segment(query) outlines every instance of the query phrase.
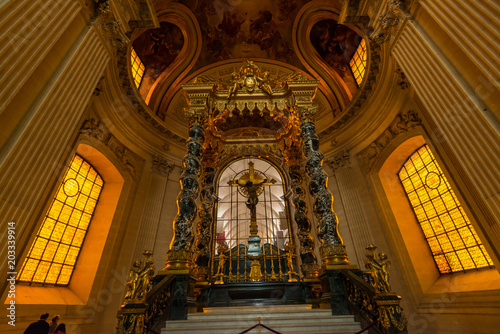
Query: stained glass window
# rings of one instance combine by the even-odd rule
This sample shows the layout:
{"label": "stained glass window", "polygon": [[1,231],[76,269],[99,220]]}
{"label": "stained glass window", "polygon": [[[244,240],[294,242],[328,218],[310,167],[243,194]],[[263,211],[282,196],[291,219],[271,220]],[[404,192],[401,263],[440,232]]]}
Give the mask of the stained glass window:
{"label": "stained glass window", "polygon": [[366,43],[364,39],[362,39],[356,51],[350,61],[350,66],[355,79],[358,86],[360,85],[363,79],[366,70],[367,64],[367,56]]}
{"label": "stained glass window", "polygon": [[75,155],[60,185],[27,256],[18,277],[19,282],[65,285],[69,283],[89,225],[103,186],[103,180],[93,167],[79,156]]}
{"label": "stained glass window", "polygon": [[492,266],[492,261],[459,202],[428,146],[424,145],[420,148],[405,162],[398,175],[411,204],[413,210],[430,248],[440,273],[448,273]]}
{"label": "stained glass window", "polygon": [[139,88],[140,84],[141,84],[145,69],[145,67],[134,49],[135,48],[131,48],[131,57],[132,73],[136,87]]}

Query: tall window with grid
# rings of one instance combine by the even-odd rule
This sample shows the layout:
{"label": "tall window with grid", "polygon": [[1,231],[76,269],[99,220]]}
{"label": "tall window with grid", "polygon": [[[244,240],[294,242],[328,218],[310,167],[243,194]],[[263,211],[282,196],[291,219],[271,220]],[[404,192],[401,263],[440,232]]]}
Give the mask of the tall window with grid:
{"label": "tall window with grid", "polygon": [[428,145],[424,145],[412,154],[399,171],[398,175],[431,251],[440,273],[449,273],[492,266],[493,263],[442,171],[429,148]]}
{"label": "tall window with grid", "polygon": [[143,63],[139,57],[134,49],[135,48],[131,48],[131,56],[132,74],[136,87],[139,88],[143,78],[145,70],[145,67]]}
{"label": "tall window with grid", "polygon": [[360,85],[364,77],[367,65],[367,55],[366,44],[365,39],[362,39],[356,51],[350,61],[350,67],[352,71],[354,77],[358,86]]}
{"label": "tall window with grid", "polygon": [[61,183],[32,245],[28,255],[24,262],[18,277],[19,282],[61,285],[68,285],[70,280],[96,206],[104,184],[102,179],[93,167],[79,156],[75,155]]}

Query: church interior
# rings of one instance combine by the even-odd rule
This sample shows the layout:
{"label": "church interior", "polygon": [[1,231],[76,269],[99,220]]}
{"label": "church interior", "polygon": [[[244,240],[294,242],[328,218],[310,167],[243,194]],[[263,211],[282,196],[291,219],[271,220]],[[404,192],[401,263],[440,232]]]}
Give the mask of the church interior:
{"label": "church interior", "polygon": [[[21,333],[42,314],[59,315],[70,333],[237,333],[261,322],[281,333],[354,333],[369,326],[366,333],[497,333],[500,323],[500,4],[493,0],[33,0],[0,1],[0,219],[0,281],[4,308],[1,333]],[[229,312],[224,322],[202,317]],[[325,318],[323,328],[314,318]]]}

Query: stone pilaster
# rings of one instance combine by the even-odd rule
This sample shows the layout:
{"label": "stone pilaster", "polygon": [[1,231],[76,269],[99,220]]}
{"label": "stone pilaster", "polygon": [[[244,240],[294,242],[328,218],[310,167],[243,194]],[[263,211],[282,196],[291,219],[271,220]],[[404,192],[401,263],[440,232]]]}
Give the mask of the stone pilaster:
{"label": "stone pilaster", "polygon": [[160,218],[161,214],[168,181],[168,177],[174,165],[170,163],[165,158],[158,156],[154,156],[152,162],[150,183],[146,202],[142,217],[141,225],[135,252],[135,258],[138,258],[143,251],[155,249],[156,237],[160,222]]}
{"label": "stone pilaster", "polygon": [[[347,228],[352,236],[356,257],[360,261],[364,258],[365,247],[373,242],[368,225],[361,199],[359,197],[360,186],[357,180],[360,180],[360,175],[357,175],[356,170],[351,165],[350,156],[348,151],[343,151],[332,159],[328,163],[334,172],[334,178],[337,184],[338,190],[340,194],[346,217]],[[362,266],[362,261],[357,264]]]}

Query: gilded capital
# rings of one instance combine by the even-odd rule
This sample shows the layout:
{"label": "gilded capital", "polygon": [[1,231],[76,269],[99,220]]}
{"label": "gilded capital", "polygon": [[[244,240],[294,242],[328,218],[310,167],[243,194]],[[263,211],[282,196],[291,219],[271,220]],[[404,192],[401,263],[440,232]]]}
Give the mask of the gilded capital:
{"label": "gilded capital", "polygon": [[296,109],[301,123],[302,124],[309,122],[314,123],[314,117],[317,112],[317,106],[310,106],[306,107],[299,107]]}
{"label": "gilded capital", "polygon": [[206,106],[202,108],[196,107],[191,107],[185,110],[185,115],[188,121],[190,127],[191,126],[203,126],[205,123],[208,115],[207,108]]}

